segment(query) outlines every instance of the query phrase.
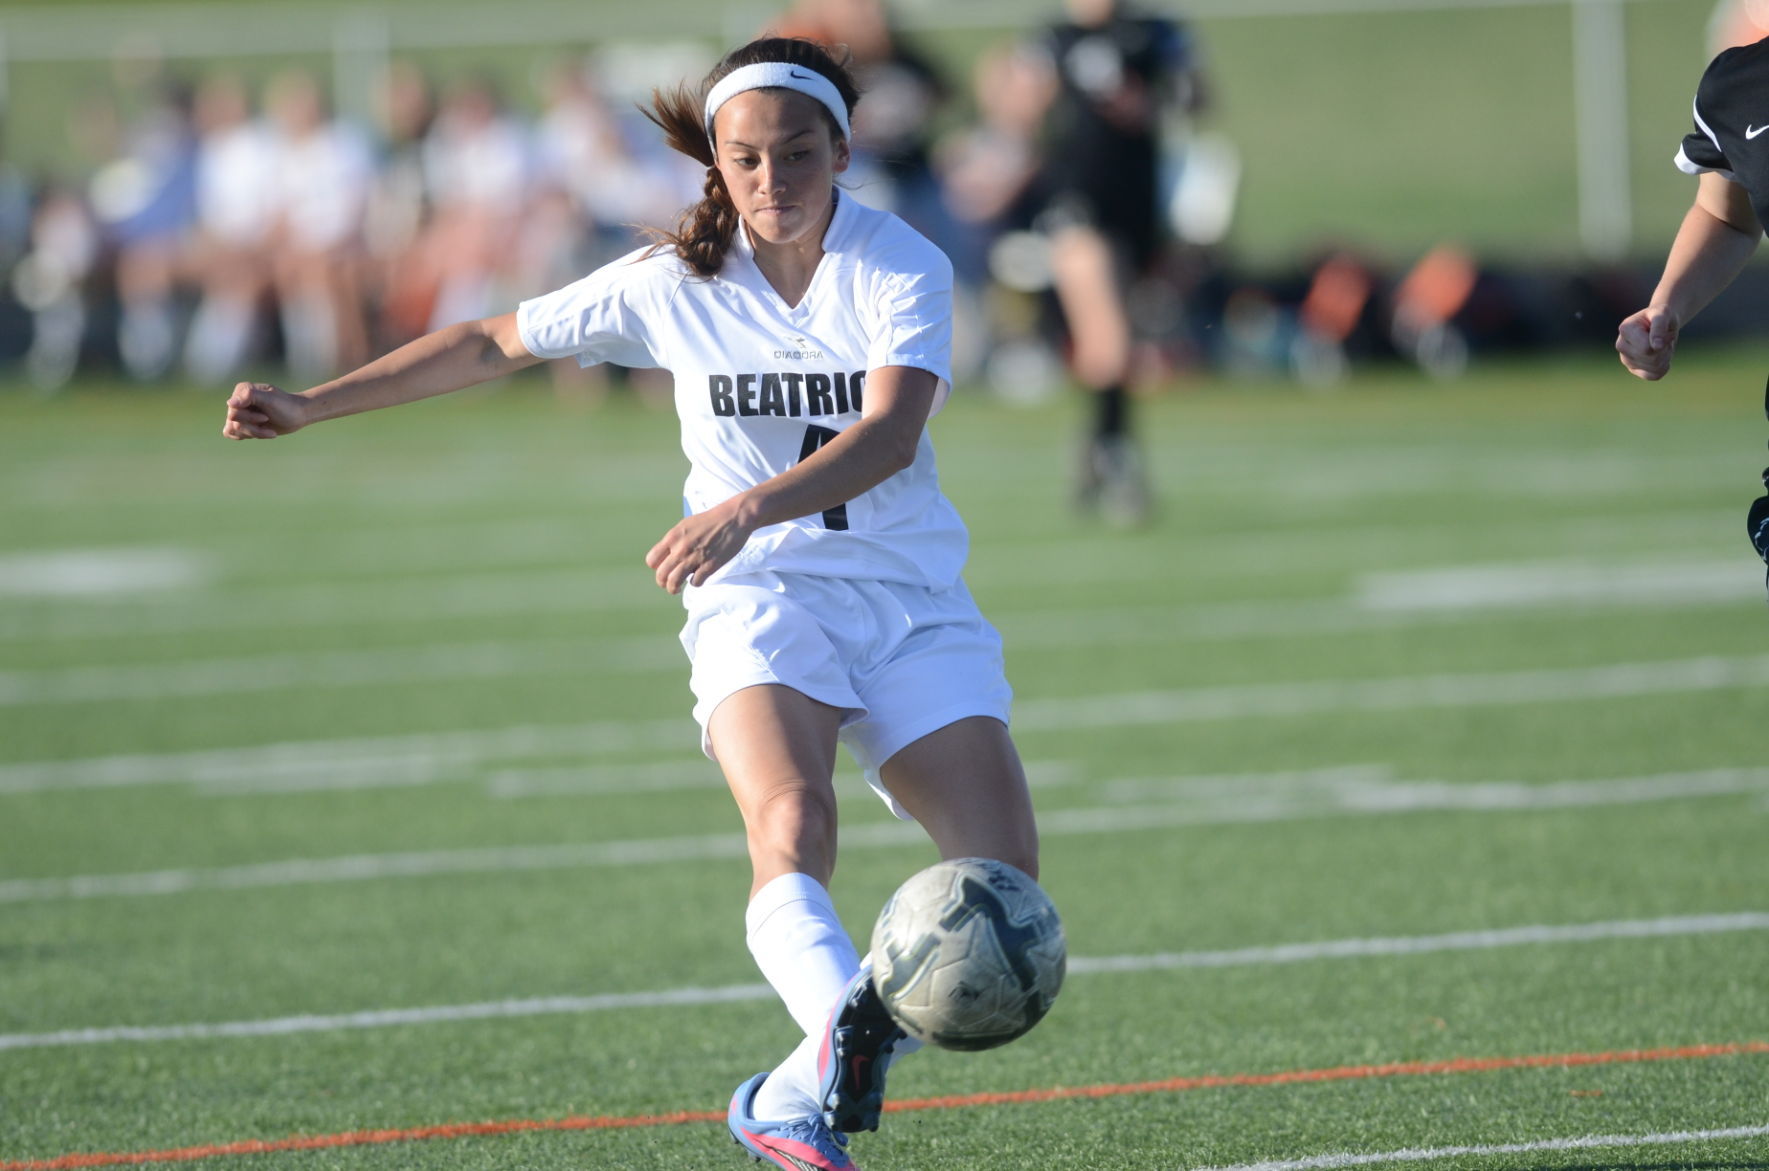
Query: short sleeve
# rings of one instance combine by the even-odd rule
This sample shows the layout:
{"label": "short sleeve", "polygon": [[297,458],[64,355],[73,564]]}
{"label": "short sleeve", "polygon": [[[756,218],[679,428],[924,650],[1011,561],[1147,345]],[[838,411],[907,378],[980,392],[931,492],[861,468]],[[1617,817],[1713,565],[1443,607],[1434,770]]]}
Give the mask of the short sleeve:
{"label": "short sleeve", "polygon": [[1697,175],[1710,172],[1718,173],[1731,177],[1733,170],[1732,165],[1718,143],[1701,123],[1698,107],[1696,128],[1685,136],[1675,159],[1676,166],[1686,174]]}
{"label": "short sleeve", "polygon": [[934,410],[939,410],[950,390],[952,330],[952,267],[944,254],[930,246],[926,248],[926,262],[916,270],[884,273],[879,294],[879,313],[868,350],[867,367],[902,366],[926,370],[934,374],[939,381]]}
{"label": "short sleeve", "polygon": [[1734,167],[1725,152],[1715,131],[1712,111],[1723,108],[1724,79],[1731,55],[1723,54],[1713,61],[1703,75],[1693,103],[1693,128],[1684,138],[1675,159],[1676,166],[1686,174],[1695,175],[1712,172],[1733,178]]}
{"label": "short sleeve", "polygon": [[516,320],[522,342],[533,356],[550,359],[576,356],[582,367],[607,362],[638,369],[660,365],[644,313],[655,275],[641,250],[620,259],[559,290],[519,303]]}

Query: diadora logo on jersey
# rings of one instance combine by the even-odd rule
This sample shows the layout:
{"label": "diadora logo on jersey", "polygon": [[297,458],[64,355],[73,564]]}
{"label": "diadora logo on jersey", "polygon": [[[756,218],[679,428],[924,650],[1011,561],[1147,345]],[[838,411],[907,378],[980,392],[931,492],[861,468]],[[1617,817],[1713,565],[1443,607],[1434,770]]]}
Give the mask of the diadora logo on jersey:
{"label": "diadora logo on jersey", "polygon": [[799,336],[788,338],[791,346],[773,351],[773,358],[780,360],[809,361],[821,361],[826,356],[823,350],[813,347],[806,337]]}

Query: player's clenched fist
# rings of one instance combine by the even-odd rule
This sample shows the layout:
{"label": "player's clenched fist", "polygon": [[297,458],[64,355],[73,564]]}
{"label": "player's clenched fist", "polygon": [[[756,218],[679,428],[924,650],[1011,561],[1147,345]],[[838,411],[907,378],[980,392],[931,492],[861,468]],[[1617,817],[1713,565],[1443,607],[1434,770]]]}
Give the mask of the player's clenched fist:
{"label": "player's clenched fist", "polygon": [[296,431],[308,422],[307,409],[310,401],[302,396],[288,393],[268,384],[242,382],[236,385],[227,402],[227,415],[221,434],[230,439],[270,439]]}
{"label": "player's clenched fist", "polygon": [[1615,346],[1624,367],[1635,376],[1647,380],[1656,380],[1668,373],[1676,345],[1679,323],[1670,311],[1661,307],[1648,307],[1626,318],[1620,325]]}

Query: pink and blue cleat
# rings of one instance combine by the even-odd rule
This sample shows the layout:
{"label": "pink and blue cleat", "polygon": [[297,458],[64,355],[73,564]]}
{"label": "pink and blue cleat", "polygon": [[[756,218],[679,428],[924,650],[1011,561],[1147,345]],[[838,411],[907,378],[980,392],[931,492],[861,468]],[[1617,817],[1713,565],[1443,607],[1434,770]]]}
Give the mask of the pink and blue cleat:
{"label": "pink and blue cleat", "polygon": [[759,1162],[766,1162],[788,1171],[858,1171],[846,1153],[847,1135],[831,1130],[823,1119],[816,1116],[783,1120],[761,1120],[753,1117],[755,1095],[769,1074],[761,1072],[739,1086],[732,1098],[728,1112],[727,1123],[734,1140]]}

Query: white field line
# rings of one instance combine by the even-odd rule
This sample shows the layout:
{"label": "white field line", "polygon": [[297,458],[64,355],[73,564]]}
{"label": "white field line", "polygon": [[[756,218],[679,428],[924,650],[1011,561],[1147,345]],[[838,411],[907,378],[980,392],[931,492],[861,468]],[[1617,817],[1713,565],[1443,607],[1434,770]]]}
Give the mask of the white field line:
{"label": "white field line", "polygon": [[[1511,783],[1382,782],[1374,777],[1324,770],[1316,783],[1297,785],[1295,776],[1253,777],[1247,794],[1168,804],[1102,806],[1057,810],[1038,817],[1041,837],[1133,832],[1191,826],[1269,823],[1330,816],[1378,816],[1430,811],[1509,812],[1598,807],[1738,795],[1769,790],[1769,767],[1536,785]],[[746,858],[745,835],[732,833],[540,846],[511,846],[300,859],[237,866],[0,880],[0,904],[46,902],[105,897],[131,897],[476,873],[501,873]],[[843,849],[894,848],[924,842],[924,832],[911,822],[874,822],[854,825],[841,831]]]}
{"label": "white field line", "polygon": [[353,776],[374,784],[390,777],[392,783],[471,779],[496,761],[566,756],[586,758],[622,752],[697,747],[693,721],[682,717],[551,725],[517,725],[504,728],[286,742],[253,747],[155,754],[131,754],[59,761],[0,764],[0,795],[70,789],[106,788],[180,782],[202,785],[325,782]]}
{"label": "white field line", "polygon": [[1464,610],[1572,605],[1626,605],[1726,603],[1747,599],[1762,602],[1764,593],[1760,562],[1742,556],[1725,559],[1619,563],[1571,562],[1473,565],[1369,574],[1360,579],[1354,592],[1359,608],[1372,611]]}
{"label": "white field line", "polygon": [[[1406,956],[1536,945],[1577,944],[1623,939],[1682,937],[1769,930],[1769,913],[1748,912],[1564,925],[1546,925],[1392,938],[1354,938],[1227,950],[1070,959],[1068,972],[1085,975],[1275,965],[1376,956]],[[655,992],[529,998],[417,1008],[373,1010],[339,1014],[312,1014],[254,1020],[157,1026],[125,1026],[0,1035],[0,1050],[93,1044],[282,1035],[546,1015],[577,1014],[635,1008],[693,1006],[771,999],[775,993],[764,983],[707,988],[688,988]]]}
{"label": "white field line", "polygon": [[[0,641],[116,638],[256,627],[264,611],[275,611],[280,627],[289,629],[345,623],[426,623],[513,613],[538,614],[653,608],[663,599],[643,569],[614,565],[554,567],[486,574],[480,561],[462,561],[456,573],[414,573],[401,561],[379,574],[362,574],[359,559],[328,570],[326,584],[278,585],[241,582],[229,593],[171,593],[153,598],[86,597],[73,604],[20,606],[0,613]],[[1441,537],[1441,525],[1346,526],[1328,523],[1289,528],[1205,535],[1192,539],[1184,577],[1240,577],[1307,556],[1350,568],[1390,560],[1395,550],[1416,550]],[[1622,565],[1643,559],[1639,544],[1651,538],[1660,550],[1650,556],[1653,563],[1718,561],[1713,546],[1688,547],[1689,534],[1720,530],[1731,515],[1707,510],[1577,518],[1531,526],[1530,533],[1551,549],[1605,547],[1622,525],[1636,540]],[[992,542],[975,556],[970,574],[977,581],[992,574],[1011,582],[1038,581],[1055,572],[1081,583],[1152,554],[1121,542],[1045,541]],[[248,589],[256,605],[243,607],[227,604]],[[439,570],[437,553],[421,557],[420,568]],[[1516,521],[1492,526],[1501,533],[1516,530]]]}
{"label": "white field line", "polygon": [[1426,1162],[1459,1157],[1676,1145],[1769,1136],[1769,1124],[1705,1130],[1668,1132],[1637,1135],[1596,1135],[1503,1144],[1452,1146],[1432,1148],[1406,1148],[1387,1152],[1329,1154],[1289,1160],[1270,1161],[1197,1169],[1201,1171],[1330,1171],[1334,1169],[1390,1163]]}
{"label": "white field line", "polygon": [[77,607],[14,606],[0,612],[0,640],[86,639],[260,628],[266,613],[275,613],[278,629],[354,624],[431,623],[448,619],[510,614],[541,614],[669,610],[679,605],[661,594],[642,565],[635,570],[535,570],[521,573],[397,576],[348,583],[275,587],[241,586],[232,591],[166,595],[165,603],[147,604],[138,599],[92,599]]}
{"label": "white field line", "polygon": [[[1728,560],[1704,563],[1585,566],[1563,564],[1465,567],[1366,576],[1357,587],[1355,601],[1295,601],[1209,604],[1182,608],[1151,606],[1092,611],[1009,612],[998,621],[1012,647],[1027,649],[1284,636],[1475,620],[1496,609],[1730,604],[1762,599],[1761,579],[1744,564]],[[586,670],[620,673],[663,672],[682,666],[683,658],[671,640],[660,634],[563,641],[493,641],[136,664],[0,671],[0,706],[189,697],[317,686],[364,686],[471,678],[504,678]]]}
{"label": "white field line", "polygon": [[1536,926],[1404,937],[1348,939],[1239,949],[1073,959],[1068,967],[1071,972],[1124,972],[1284,964],[1329,959],[1427,954],[1436,952],[1484,950],[1524,945],[1580,943],[1619,939],[1698,935],[1769,930],[1769,913],[1747,912],[1743,913],[1600,922],[1559,926]]}
{"label": "white field line", "polygon": [[27,598],[84,598],[134,597],[144,593],[187,591],[209,585],[214,576],[212,559],[183,549],[162,547],[105,547],[0,554],[0,597]]}
{"label": "white field line", "polygon": [[130,665],[115,665],[0,672],[0,706],[60,703],[83,703],[235,694],[317,686],[363,686],[421,682],[438,679],[501,678],[559,673],[645,673],[684,669],[687,662],[679,646],[666,637],[634,635],[619,638],[474,642],[365,650],[301,653]]}
{"label": "white field line", "polygon": [[1296,716],[1353,711],[1389,711],[1577,701],[1769,686],[1769,654],[1614,664],[1604,666],[1370,679],[1336,679],[1297,683],[1254,684],[1025,701],[1016,704],[1015,728],[1037,731],[1100,728],[1255,717]]}
{"label": "white field line", "polygon": [[[1015,730],[1034,732],[1342,712],[1562,702],[1769,686],[1769,656],[1703,658],[1542,670],[1224,686],[1019,701],[1014,716]],[[529,757],[601,753],[694,744],[693,725],[684,718],[593,723],[278,744],[265,747],[0,764],[0,794],[176,782],[221,783],[285,775],[332,777],[359,769],[413,785],[426,771],[440,779],[459,780],[494,762]]]}
{"label": "white field line", "polygon": [[[1368,590],[1362,603],[1326,602],[1229,603],[1186,608],[1134,607],[1116,610],[1009,613],[998,623],[1011,646],[1023,650],[1330,633],[1476,620],[1490,611],[1566,603],[1610,608],[1637,605],[1723,605],[1760,600],[1764,589],[1757,575],[1729,564],[1684,573],[1621,575],[1607,593],[1582,593],[1583,575],[1510,579],[1486,574],[1471,577],[1391,575]],[[153,663],[0,671],[0,706],[185,698],[318,686],[359,686],[532,676],[558,672],[655,673],[683,668],[685,660],[674,642],[661,633],[592,639],[493,641]]]}
{"label": "white field line", "polygon": [[[565,796],[622,796],[689,791],[723,791],[727,786],[716,764],[699,754],[691,759],[596,767],[570,766],[509,768],[496,771],[486,779],[487,795],[499,799]],[[1064,761],[1025,761],[1024,767],[1029,785],[1039,788],[1073,784],[1084,779],[1079,765]],[[225,795],[231,792],[223,786],[208,786],[205,794]],[[259,793],[273,791],[256,787],[231,791]]]}

